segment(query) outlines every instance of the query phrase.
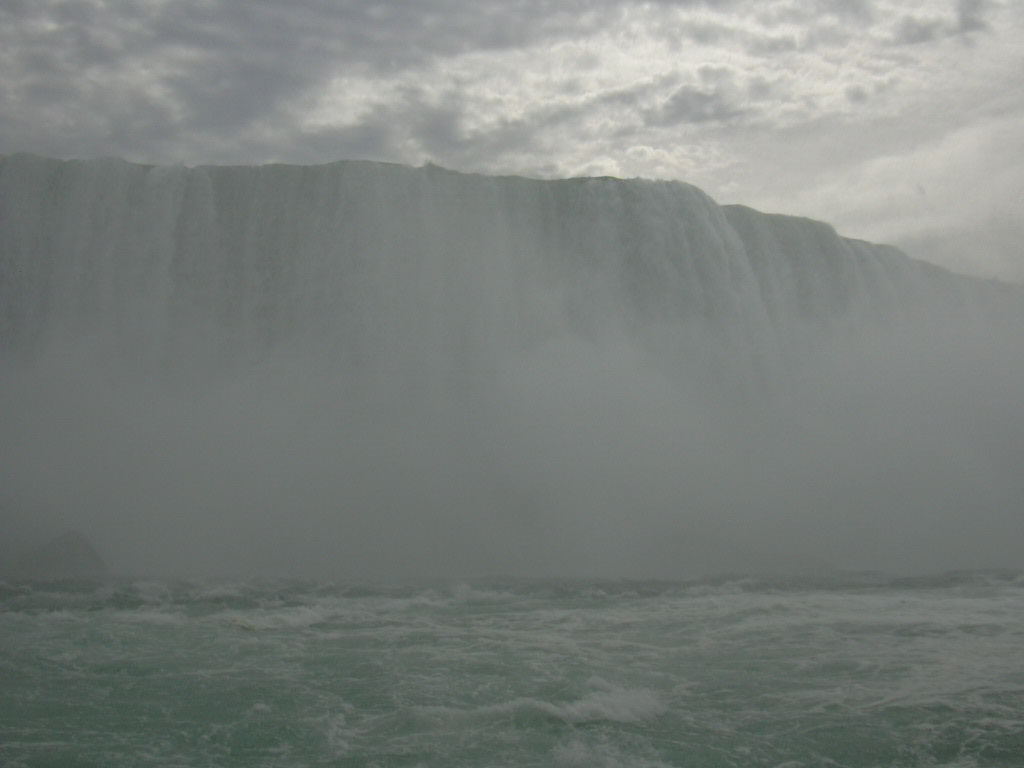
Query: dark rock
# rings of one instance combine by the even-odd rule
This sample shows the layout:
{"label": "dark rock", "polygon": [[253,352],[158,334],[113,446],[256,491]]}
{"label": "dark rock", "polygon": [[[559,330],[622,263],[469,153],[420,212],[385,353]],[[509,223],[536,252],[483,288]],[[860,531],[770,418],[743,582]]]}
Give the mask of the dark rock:
{"label": "dark rock", "polygon": [[27,553],[15,561],[11,573],[12,577],[37,580],[102,580],[109,577],[107,566],[87,539],[76,530],[54,538]]}

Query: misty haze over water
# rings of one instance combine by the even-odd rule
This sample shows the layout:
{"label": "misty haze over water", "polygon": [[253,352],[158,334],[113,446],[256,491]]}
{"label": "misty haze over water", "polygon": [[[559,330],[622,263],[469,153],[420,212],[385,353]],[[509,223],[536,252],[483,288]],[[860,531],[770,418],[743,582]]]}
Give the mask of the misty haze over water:
{"label": "misty haze over water", "polygon": [[1020,568],[1024,542],[1024,295],[1021,288],[954,275],[884,247],[841,238],[826,224],[723,206],[687,184],[601,179],[546,181],[461,175],[439,169],[350,162],[321,166],[160,168],[107,160],[77,163],[10,155],[0,159],[1,440],[0,519],[8,552],[72,528],[86,533],[116,573],[162,576],[283,575],[386,579],[489,576],[686,577],[702,573],[870,569],[917,573],[970,568]]}

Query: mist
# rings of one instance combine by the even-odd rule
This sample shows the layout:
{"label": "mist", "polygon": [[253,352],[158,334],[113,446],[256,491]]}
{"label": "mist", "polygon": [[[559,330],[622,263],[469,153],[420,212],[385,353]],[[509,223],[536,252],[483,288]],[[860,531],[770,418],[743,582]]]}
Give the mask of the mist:
{"label": "mist", "polygon": [[819,223],[722,208],[690,186],[600,179],[554,182],[496,179],[372,164],[256,169],[157,169],[108,161],[78,164],[5,157],[3,233],[4,360],[0,375],[0,523],[8,552],[70,528],[84,532],[118,574],[162,577],[301,576],[395,580],[500,576],[678,578],[704,574],[869,569],[914,573],[969,568],[1020,568],[1024,559],[1024,333],[1024,299],[1016,288],[945,273],[885,248],[844,240]]}

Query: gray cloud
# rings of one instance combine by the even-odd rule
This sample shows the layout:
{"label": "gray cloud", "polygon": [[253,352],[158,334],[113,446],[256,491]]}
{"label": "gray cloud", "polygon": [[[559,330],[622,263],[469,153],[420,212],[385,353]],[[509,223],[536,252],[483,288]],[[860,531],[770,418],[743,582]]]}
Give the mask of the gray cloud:
{"label": "gray cloud", "polygon": [[896,44],[905,45],[912,45],[931,41],[942,35],[944,26],[941,20],[935,19],[923,19],[905,15],[900,21],[893,35],[893,40]]}
{"label": "gray cloud", "polygon": [[906,15],[901,18],[893,34],[893,42],[902,45],[911,45],[928,42],[946,37],[963,36],[971,33],[987,31],[990,27],[986,19],[987,5],[986,0],[957,0],[954,16],[938,13],[923,15]]}
{"label": "gray cloud", "polygon": [[683,85],[676,89],[660,108],[647,114],[650,125],[669,126],[681,123],[727,122],[743,115],[746,110],[739,106],[727,87],[708,85],[701,86]]}
{"label": "gray cloud", "polygon": [[845,94],[848,100],[853,103],[865,103],[868,99],[868,95],[864,88],[857,86],[850,86],[845,89]]}
{"label": "gray cloud", "polygon": [[[2,150],[27,149],[65,154],[55,148],[83,143],[87,152],[104,145],[128,146],[127,153],[145,155],[145,148],[174,143],[216,147],[233,142],[253,146],[241,134],[247,131],[283,130],[292,110],[337,72],[388,75],[425,65],[438,56],[453,56],[473,50],[501,50],[562,36],[569,27],[579,34],[600,24],[600,14],[583,14],[584,3],[564,3],[553,13],[539,0],[515,11],[465,2],[375,4],[352,2],[339,5],[312,0],[284,4],[271,2],[221,2],[198,7],[173,2],[157,6],[123,0],[112,4],[10,3],[2,9],[4,47],[8,51],[1,95],[7,126],[5,145]],[[44,113],[61,118],[48,121],[54,139],[41,142],[36,134]],[[439,125],[425,115],[420,121],[429,135]]]}
{"label": "gray cloud", "polygon": [[987,4],[987,0],[959,0],[957,7],[957,28],[959,32],[963,33],[987,29],[988,26],[984,18]]}
{"label": "gray cloud", "polygon": [[[304,143],[312,137],[318,146],[403,159],[395,143],[400,135],[441,161],[458,162],[472,141],[494,132],[517,137],[509,146],[538,145],[522,139],[527,116],[538,132],[618,108],[617,133],[637,118],[652,126],[722,123],[742,116],[749,107],[738,93],[707,84],[677,86],[674,91],[628,105],[629,88],[606,87],[570,102],[531,105],[518,117],[495,115],[493,131],[466,133],[462,118],[479,110],[455,82],[446,84],[442,103],[418,97],[409,85],[397,88],[392,103],[369,105],[360,119],[343,124],[297,129],[297,119],[336,76],[378,78],[412,77],[462,55],[509,51],[567,40],[584,40],[611,28],[621,14],[639,7],[626,2],[549,4],[543,0],[527,0],[513,8],[452,0],[418,3],[322,2],[220,2],[197,7],[174,3],[157,6],[131,0],[107,4],[9,3],[3,10],[7,59],[0,98],[7,128],[0,151],[32,150],[61,155],[91,153],[131,155],[132,159],[239,162],[313,157]],[[688,1],[656,3],[665,13],[678,13],[652,32],[681,46],[737,46],[761,58],[847,44],[846,32],[828,22],[829,17],[850,27],[866,25],[878,14],[867,0],[820,0],[753,14],[749,3]],[[898,42],[923,42],[941,33],[936,21],[906,17],[894,35]],[[980,29],[983,3],[963,0],[958,7],[961,29]],[[781,23],[802,28],[802,32],[774,30]],[[846,92],[865,91],[863,85],[846,83]],[[638,113],[635,119],[621,111],[629,105]],[[590,56],[592,66],[605,66],[600,57]],[[762,26],[759,31],[746,23],[756,19]]]}
{"label": "gray cloud", "polygon": [[779,54],[793,52],[801,49],[803,44],[795,35],[789,34],[771,35],[759,36],[751,39],[747,42],[745,47],[748,52],[756,56],[769,57]]}
{"label": "gray cloud", "polygon": [[872,0],[818,0],[817,5],[819,12],[832,14],[844,18],[870,21],[874,16],[874,10]]}

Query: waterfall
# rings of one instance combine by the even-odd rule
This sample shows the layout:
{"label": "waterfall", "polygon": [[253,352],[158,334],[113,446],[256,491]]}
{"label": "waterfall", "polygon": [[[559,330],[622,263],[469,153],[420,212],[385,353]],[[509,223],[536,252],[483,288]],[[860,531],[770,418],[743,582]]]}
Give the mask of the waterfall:
{"label": "waterfall", "polygon": [[[913,561],[932,567],[1011,559],[1021,552],[1021,526],[1007,509],[1024,501],[1011,446],[1024,444],[1022,394],[1024,293],[1017,287],[952,274],[887,248],[841,237],[828,224],[719,204],[686,183],[600,178],[545,181],[351,161],[319,166],[151,167],[115,160],[65,161],[18,155],[0,158],[0,374],[4,388],[4,521],[15,531],[46,520],[124,540],[128,567],[144,565],[126,550],[150,530],[156,561],[291,566],[310,560],[351,572],[533,570],[674,573],[813,560],[867,567]],[[957,541],[973,525],[977,543]]]}

